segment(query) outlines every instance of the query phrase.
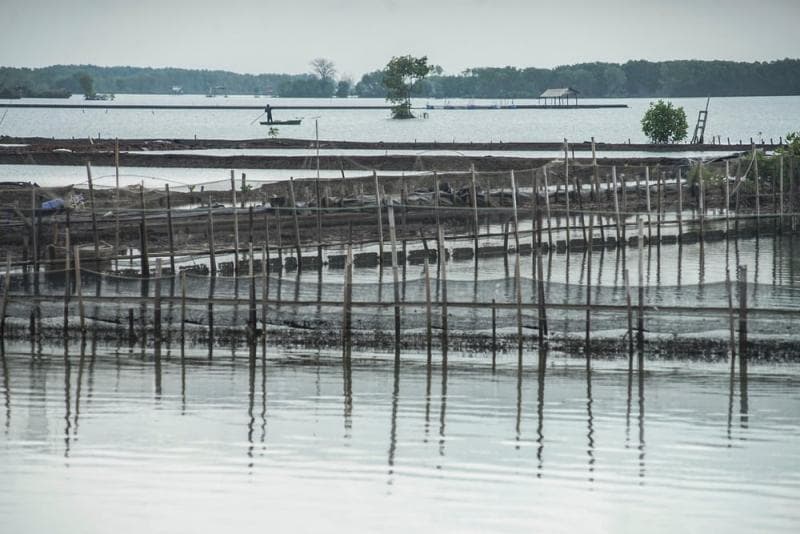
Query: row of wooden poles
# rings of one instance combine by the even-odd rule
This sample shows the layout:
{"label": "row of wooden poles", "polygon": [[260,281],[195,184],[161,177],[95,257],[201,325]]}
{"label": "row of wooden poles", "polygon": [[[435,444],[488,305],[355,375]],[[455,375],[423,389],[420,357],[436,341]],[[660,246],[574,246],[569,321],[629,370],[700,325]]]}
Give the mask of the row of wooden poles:
{"label": "row of wooden poles", "polygon": [[[592,232],[589,227],[595,213],[584,211],[580,184],[574,175],[570,179],[570,167],[567,155],[568,144],[565,138],[564,171],[564,190],[567,248],[571,241],[571,216],[578,213],[581,233],[586,246],[591,246]],[[606,187],[613,199],[616,241],[619,245],[627,241],[627,226],[623,220],[628,214],[626,184],[620,184],[617,178],[617,169],[614,165]],[[553,248],[552,212],[550,203],[548,171],[545,165],[541,184],[537,173],[533,173],[532,187],[533,195],[531,218],[536,218],[540,212],[538,192],[544,187],[544,214],[547,219],[547,240],[549,249]],[[144,190],[142,186],[140,201],[141,212],[140,231],[140,268],[143,278],[150,275],[150,259]],[[241,250],[235,172],[231,170],[231,197],[233,209],[234,249],[234,271],[240,275],[239,259]],[[386,194],[378,179],[377,173],[373,171],[376,201],[379,255],[382,260],[384,250],[383,223]],[[796,231],[796,215],[785,211],[784,164],[780,156],[778,211],[769,215],[778,223],[779,232],[784,228],[784,216],[791,215],[791,230]],[[736,223],[742,218],[739,212],[739,192],[744,179],[737,174],[734,190],[730,189],[729,166],[726,160],[725,193],[725,224],[729,229],[732,195],[736,198]],[[290,209],[293,221],[298,268],[302,268],[302,246],[294,182],[291,177],[288,182]],[[666,178],[663,172],[656,176],[655,222],[657,242],[661,242],[661,232],[664,221],[663,198]],[[173,216],[169,185],[165,185],[169,263],[172,273],[176,272]],[[87,173],[92,230],[95,258],[100,257],[100,248],[91,165],[87,163]],[[38,272],[40,255],[36,215],[36,193],[32,188],[30,221],[33,269]],[[477,269],[478,256],[479,226],[476,173],[473,166],[471,174],[470,192],[473,215],[475,259]],[[318,178],[315,182],[316,208],[303,208],[315,212],[318,261],[320,268],[322,264],[322,211],[321,202],[321,188]],[[212,277],[217,274],[217,269],[212,200],[210,194],[207,220],[208,252]],[[702,242],[706,224],[705,187],[702,162],[698,171],[699,192],[698,209],[699,237]],[[648,240],[652,240],[653,213],[650,168],[645,167],[645,196]],[[120,259],[119,182],[118,149],[116,153],[115,238],[114,259]],[[758,223],[762,219],[757,152],[753,148],[751,164],[755,178],[755,218]],[[681,172],[679,168],[676,179],[678,196],[676,215],[679,237],[683,232],[684,223],[683,216],[684,201]],[[593,197],[599,198],[601,190],[601,182],[593,140],[592,145],[593,176],[590,189]],[[438,174],[433,173],[435,218],[439,222],[441,206]],[[516,221],[517,184],[512,170],[510,176],[514,215]],[[268,214],[265,209],[263,220],[268,261],[270,251]],[[277,248],[280,257],[283,251],[280,210],[278,209],[277,221],[279,241]],[[401,193],[404,225],[408,207],[405,200],[409,194],[404,186]],[[248,210],[249,232],[252,241],[254,222],[252,205]],[[570,204],[570,190],[576,191],[579,204],[577,211]],[[606,225],[599,224],[600,237],[604,242],[606,237]],[[641,189],[640,176],[636,174],[637,197]],[[246,176],[242,173],[242,190],[245,191]],[[69,232],[70,218],[67,209],[66,224]],[[585,213],[591,221],[587,227]],[[344,183],[341,195],[344,199]],[[449,211],[459,208],[444,208]]]}
{"label": "row of wooden poles", "polygon": [[[496,308],[512,306],[516,308],[518,363],[521,368],[523,361],[523,334],[522,309],[534,306],[538,311],[538,342],[540,365],[544,365],[545,346],[548,335],[547,306],[565,310],[585,310],[585,352],[588,364],[592,351],[591,324],[593,310],[618,309],[614,306],[599,306],[591,301],[592,246],[587,249],[587,286],[585,306],[547,303],[545,298],[542,253],[542,215],[540,210],[535,219],[533,255],[534,259],[537,300],[535,304],[523,304],[520,271],[520,253],[515,254],[515,303],[491,303],[492,323],[492,361],[494,366],[497,348],[496,327]],[[401,302],[394,207],[389,203],[387,210],[391,251],[394,298],[392,303],[354,303],[352,298],[353,282],[353,260],[352,247],[347,247],[342,304],[342,348],[344,357],[349,359],[352,345],[352,311],[354,306],[394,306],[394,340],[395,358],[399,361],[402,342],[401,307],[406,306],[418,307],[420,303]],[[623,271],[626,300],[628,351],[630,361],[637,352],[640,360],[644,357],[645,312],[643,267],[644,221],[638,217],[638,304],[633,304],[629,272],[627,268]],[[260,338],[266,344],[268,303],[282,304],[269,298],[267,248],[265,244],[261,250],[262,260],[263,293],[261,297],[261,329],[258,328],[258,301],[256,293],[254,262],[249,262],[249,287],[247,333],[247,341],[253,345]],[[445,237],[441,222],[437,221],[440,293],[441,329],[441,345],[445,354],[448,346],[448,306],[464,306],[448,302],[447,289],[447,271],[445,263]],[[738,327],[738,351],[742,368],[746,368],[747,346],[747,268],[740,265],[738,272],[739,292]],[[82,289],[80,247],[70,248],[68,231],[65,237],[67,244],[65,261],[66,273],[70,273],[70,250],[74,260],[75,284],[77,295],[80,330],[82,337],[86,332],[85,300]],[[154,340],[158,346],[162,341],[161,324],[162,295],[161,290],[162,258],[157,258],[152,301],[153,308]],[[433,304],[431,296],[430,268],[427,255],[424,262],[426,326],[426,341],[429,359],[431,358]],[[726,281],[730,330],[730,351],[733,357],[737,351],[735,320],[737,313],[734,307],[730,276],[726,269]],[[10,300],[11,261],[7,260],[2,299],[0,303],[0,335],[4,334],[7,307]],[[180,335],[183,344],[185,338],[187,292],[185,270],[181,273],[180,320]],[[69,327],[70,283],[66,282],[64,296],[64,330],[67,337]],[[518,214],[516,196],[513,196],[514,243],[519,251]],[[135,339],[133,309],[128,309],[129,338]],[[190,300],[206,303],[211,317],[215,299],[194,298]],[[208,322],[209,343],[213,343],[213,320]],[[249,252],[252,261],[254,246],[250,239]],[[31,325],[31,336],[36,336],[33,319]],[[124,301],[127,297],[115,296],[114,301]],[[136,298],[135,301],[146,303],[147,298]],[[284,301],[284,303],[299,305],[297,301]],[[670,307],[658,307],[663,311],[669,311]],[[637,342],[634,351],[634,333]],[[318,300],[315,305],[324,304]]]}

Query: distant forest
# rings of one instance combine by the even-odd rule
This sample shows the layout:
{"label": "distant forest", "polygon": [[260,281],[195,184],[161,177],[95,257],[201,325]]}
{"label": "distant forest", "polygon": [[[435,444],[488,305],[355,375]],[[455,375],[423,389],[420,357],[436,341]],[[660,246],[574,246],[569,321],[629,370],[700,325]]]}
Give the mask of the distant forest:
{"label": "distant forest", "polygon": [[[479,67],[455,75],[443,74],[440,67],[417,87],[415,96],[439,98],[535,98],[548,88],[571,86],[585,98],[619,97],[763,96],[800,94],[800,59],[784,59],[779,61],[747,63],[741,62],[684,60],[657,62],[639,60],[623,63],[586,63],[553,68]],[[32,69],[0,67],[0,98],[17,98],[23,96],[49,97],[83,93],[80,79],[88,74],[97,93],[138,93],[167,94],[177,87],[185,94],[255,94],[288,97],[329,97],[334,96],[385,97],[381,70],[364,74],[358,82],[321,77],[317,74],[242,74],[217,70],[196,70],[169,68],[107,67],[86,65],[66,65]]]}

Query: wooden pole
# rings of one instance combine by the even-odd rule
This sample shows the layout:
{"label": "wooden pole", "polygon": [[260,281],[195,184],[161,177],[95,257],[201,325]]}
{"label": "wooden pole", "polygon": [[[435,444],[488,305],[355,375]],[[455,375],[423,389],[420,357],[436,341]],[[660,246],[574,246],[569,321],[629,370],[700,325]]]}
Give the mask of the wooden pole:
{"label": "wooden pole", "polygon": [[149,276],[148,238],[147,233],[147,227],[145,207],[144,185],[141,181],[140,196],[141,213],[140,234],[140,248],[141,256],[140,260],[141,272],[141,277],[145,278]]}
{"label": "wooden pole", "polygon": [[343,355],[345,360],[349,358],[351,345],[351,316],[352,294],[352,276],[353,264],[352,247],[348,245],[346,254],[345,263],[344,291],[343,304],[343,325],[342,329],[343,335]]}
{"label": "wooden pole", "polygon": [[740,376],[744,380],[747,373],[747,290],[747,266],[739,266],[739,302],[740,306],[739,315],[739,352]]}
{"label": "wooden pole", "polygon": [[115,151],[114,155],[115,167],[115,210],[114,208],[115,216],[115,243],[114,254],[118,256],[120,248],[120,222],[119,218],[120,204],[120,183],[119,146],[118,139],[115,139]]}
{"label": "wooden pole", "polygon": [[90,205],[92,225],[95,259],[95,265],[99,267],[99,241],[96,217],[96,209],[91,169],[91,165],[88,161],[86,165],[90,200]]}
{"label": "wooden pole", "polygon": [[320,185],[320,170],[319,147],[319,130],[318,119],[315,119],[316,152],[316,173],[315,184],[316,206],[317,243],[318,261],[318,265],[321,270],[322,264],[322,203]]}
{"label": "wooden pole", "polygon": [[214,225],[211,196],[209,194],[208,223],[208,236],[209,248],[210,270],[211,277],[216,276],[217,272],[215,253]]}
{"label": "wooden pole", "polygon": [[10,281],[11,259],[10,255],[7,255],[5,274],[3,282],[3,288],[2,299],[0,299],[0,338],[3,338],[5,334],[5,323],[7,307],[10,300],[10,296],[9,292],[10,288]]}
{"label": "wooden pole", "polygon": [[592,160],[594,185],[592,197],[594,201],[597,199],[600,192],[600,185],[596,153],[595,139],[593,136],[591,139]]}
{"label": "wooden pole", "polygon": [[267,305],[269,294],[269,276],[268,263],[269,259],[267,246],[265,244],[262,248],[262,252],[261,256],[262,260],[262,322],[262,337],[265,343],[266,342],[267,332],[267,315],[268,309]]}
{"label": "wooden pole", "polygon": [[661,240],[662,212],[663,200],[663,189],[664,177],[665,173],[661,172],[656,179],[658,180],[657,187],[657,241],[660,246]]}
{"label": "wooden pole", "polygon": [[379,248],[379,261],[383,263],[384,245],[383,234],[382,211],[382,203],[383,203],[377,174],[375,170],[373,170],[373,175],[375,186],[376,205],[378,226]]}
{"label": "wooden pole", "polygon": [[760,179],[758,167],[758,158],[756,149],[754,144],[752,147],[754,169],[755,191],[756,220],[757,226],[758,230],[760,223]]}
{"label": "wooden pole", "polygon": [[[68,338],[69,305],[71,290],[70,258],[71,250],[70,237],[70,233],[68,229],[65,229],[65,258],[64,281],[65,286],[64,295],[64,328],[65,338]],[[2,329],[0,329],[0,337],[2,334]]]}
{"label": "wooden pole", "polygon": [[546,217],[548,222],[547,226],[548,240],[548,250],[552,250],[553,246],[552,233],[552,223],[550,205],[549,187],[548,178],[548,169],[546,165],[543,167],[544,181],[545,197],[545,201]]}
{"label": "wooden pole", "polygon": [[726,160],[725,165],[726,170],[725,171],[724,187],[725,201],[725,211],[726,233],[726,239],[730,238],[727,234],[729,232],[730,212],[730,182],[729,178],[730,172],[730,167],[729,162],[730,161]]}
{"label": "wooden pole", "polygon": [[726,266],[726,289],[728,305],[729,325],[729,336],[731,356],[731,367],[732,373],[735,362],[736,355],[735,336],[735,326],[731,279],[730,276],[730,269]]}
{"label": "wooden pole", "polygon": [[700,233],[700,239],[702,243],[704,236],[705,203],[704,198],[704,189],[703,168],[703,164],[701,160],[698,167],[699,193],[699,211]]}
{"label": "wooden pole", "polygon": [[645,194],[646,204],[647,218],[648,236],[648,240],[650,240],[652,236],[651,204],[650,183],[650,169],[648,165],[645,169]]}
{"label": "wooden pole", "polygon": [[682,223],[683,219],[683,183],[682,174],[680,168],[677,171],[677,184],[678,200],[677,217],[679,240],[682,240],[681,236],[683,232],[683,227]]}
{"label": "wooden pole", "polygon": [[293,177],[290,177],[289,183],[290,195],[295,233],[295,245],[297,256],[298,270],[302,268],[302,259],[300,241],[300,234],[298,217]]}
{"label": "wooden pole", "polygon": [[479,247],[479,218],[478,211],[477,194],[476,173],[474,163],[471,166],[471,194],[473,211],[474,245],[474,260],[476,271],[478,267]]}
{"label": "wooden pole", "polygon": [[426,297],[426,333],[427,355],[427,363],[430,367],[432,352],[432,314],[431,293],[429,257],[426,253],[424,261],[425,299]]}
{"label": "wooden pole", "polygon": [[269,225],[267,203],[268,205],[266,192],[264,195],[264,203],[263,201],[264,209],[264,245],[265,255],[264,262],[265,270],[268,274],[269,270],[269,262],[270,258],[269,245]]}
{"label": "wooden pole", "polygon": [[400,348],[400,325],[401,321],[400,310],[400,288],[398,264],[394,211],[392,203],[387,206],[387,213],[389,226],[391,245],[391,255],[393,279],[394,299],[395,347],[395,358],[399,362]]}
{"label": "wooden pole", "polygon": [[784,219],[784,172],[783,157],[782,153],[779,157],[779,230],[782,234],[783,229]]}
{"label": "wooden pole", "polygon": [[[157,347],[161,342],[161,282],[162,262],[162,258],[156,258],[156,264],[154,290],[153,302],[154,301],[153,315],[154,319],[154,341]],[[156,352],[157,356],[159,354],[157,350]]]}
{"label": "wooden pole", "polygon": [[591,323],[591,297],[592,255],[593,248],[591,244],[593,237],[593,229],[594,219],[591,215],[589,218],[589,242],[587,250],[587,275],[586,298],[585,331],[585,343],[586,365],[588,370],[590,368],[591,356],[591,345],[590,341]]}
{"label": "wooden pole", "polygon": [[637,329],[638,363],[638,367],[641,371],[643,367],[644,333],[644,277],[643,260],[644,256],[643,247],[643,220],[637,216],[638,236],[638,295],[639,299],[638,306]]}
{"label": "wooden pole", "polygon": [[567,139],[565,137],[564,142],[564,172],[565,194],[565,204],[566,226],[566,238],[567,246],[569,249],[570,239],[570,228],[571,224],[570,217],[570,206],[569,191],[570,187],[569,182],[568,148]]}
{"label": "wooden pole", "polygon": [[83,336],[86,330],[85,325],[85,311],[82,288],[81,275],[80,250],[78,246],[74,246],[75,273],[76,285],[76,289],[78,297],[79,317],[80,330]]}
{"label": "wooden pole", "polygon": [[518,365],[520,371],[522,368],[523,339],[522,332],[522,288],[521,284],[520,247],[518,227],[518,218],[517,189],[514,170],[512,169],[510,173],[514,230],[515,248],[516,252],[515,257],[515,276],[516,292],[517,314],[518,359]]}
{"label": "wooden pole", "polygon": [[38,280],[38,276],[39,266],[38,233],[36,201],[36,186],[31,184],[31,240],[33,252],[32,255],[33,271],[37,277],[36,280]]}
{"label": "wooden pole", "polygon": [[623,270],[623,275],[625,287],[626,295],[627,320],[628,338],[629,368],[629,372],[632,371],[634,349],[633,332],[632,309],[632,305],[629,274],[629,270],[627,268]]}
{"label": "wooden pole", "polygon": [[257,318],[256,295],[254,268],[253,244],[251,240],[249,243],[249,304],[248,331],[249,329],[248,337],[251,344],[255,343],[257,336]]}
{"label": "wooden pole", "polygon": [[617,181],[616,166],[612,166],[613,197],[616,219],[616,238],[618,246],[622,246],[621,216],[618,195],[618,186]]}
{"label": "wooden pole", "polygon": [[447,275],[444,232],[440,224],[438,228],[439,253],[440,271],[441,275],[442,319],[442,346],[443,354],[446,354],[448,345],[448,316],[447,281]]}
{"label": "wooden pole", "polygon": [[240,246],[239,237],[238,212],[237,207],[235,177],[235,172],[232,168],[230,172],[232,207],[233,211],[234,237],[234,273],[238,276],[240,270],[239,265],[239,250]]}
{"label": "wooden pole", "polygon": [[169,188],[169,184],[165,184],[167,211],[168,232],[168,236],[170,259],[170,267],[173,274],[176,274],[174,244],[174,233],[171,204],[171,197]]}
{"label": "wooden pole", "polygon": [[181,319],[180,332],[181,344],[184,344],[185,340],[186,307],[186,271],[182,271],[180,274],[181,286]]}
{"label": "wooden pole", "polygon": [[496,351],[497,347],[496,342],[496,300],[492,299],[491,315],[492,325],[492,370],[494,373],[496,366]]}

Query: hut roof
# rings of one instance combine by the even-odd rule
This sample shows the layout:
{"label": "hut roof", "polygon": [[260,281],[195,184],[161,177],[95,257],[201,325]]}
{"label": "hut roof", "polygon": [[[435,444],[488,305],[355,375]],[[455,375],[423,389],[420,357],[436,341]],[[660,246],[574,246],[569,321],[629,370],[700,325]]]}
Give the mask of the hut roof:
{"label": "hut roof", "polygon": [[540,98],[558,98],[577,95],[580,92],[570,87],[565,88],[552,88],[548,89],[540,95]]}

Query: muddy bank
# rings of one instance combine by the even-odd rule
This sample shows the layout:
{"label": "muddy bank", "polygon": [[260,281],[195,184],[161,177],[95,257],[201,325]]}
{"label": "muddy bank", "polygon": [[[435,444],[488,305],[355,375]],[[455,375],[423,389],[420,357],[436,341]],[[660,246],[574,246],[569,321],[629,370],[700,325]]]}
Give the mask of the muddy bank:
{"label": "muddy bank", "polygon": [[[465,151],[475,150],[492,151],[563,151],[564,141],[542,142],[416,142],[319,140],[319,149],[415,150],[442,150]],[[209,149],[315,149],[318,143],[312,139],[282,138],[257,138],[236,140],[218,139],[118,139],[119,150],[127,151]],[[23,147],[0,147],[0,151],[24,153],[45,152],[61,148],[86,152],[109,152],[115,149],[115,139],[109,139],[17,137],[0,136],[0,144],[28,145]],[[737,140],[732,144],[684,144],[614,143],[595,142],[596,152],[615,151],[671,152],[736,151],[747,151],[752,149],[750,140]],[[588,139],[569,143],[570,151],[583,152],[591,151],[591,143]],[[756,144],[758,149],[771,150],[778,148],[779,144]]]}

